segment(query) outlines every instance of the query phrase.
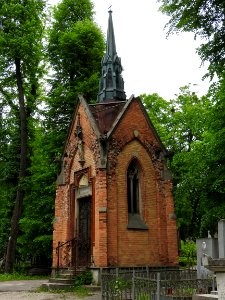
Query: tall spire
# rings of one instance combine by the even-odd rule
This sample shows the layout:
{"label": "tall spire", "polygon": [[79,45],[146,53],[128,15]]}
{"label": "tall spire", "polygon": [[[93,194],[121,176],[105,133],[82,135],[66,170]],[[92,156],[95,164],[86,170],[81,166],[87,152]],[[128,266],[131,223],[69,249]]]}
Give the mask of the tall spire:
{"label": "tall spire", "polygon": [[108,26],[107,37],[107,41],[106,52],[102,60],[102,73],[100,81],[98,98],[98,102],[109,101],[122,101],[126,100],[126,95],[124,89],[124,82],[121,74],[122,70],[121,59],[117,56],[115,39],[114,32],[112,17],[112,12],[110,7],[109,13]]}

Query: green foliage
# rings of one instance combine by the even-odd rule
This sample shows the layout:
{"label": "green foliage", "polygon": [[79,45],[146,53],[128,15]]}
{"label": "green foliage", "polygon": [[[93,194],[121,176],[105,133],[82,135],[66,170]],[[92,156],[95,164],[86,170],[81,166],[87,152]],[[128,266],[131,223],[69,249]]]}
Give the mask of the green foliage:
{"label": "green foliage", "polygon": [[54,20],[52,25],[49,30],[49,40],[47,52],[51,67],[53,70],[52,78],[49,82],[50,88],[50,92],[47,101],[48,108],[47,119],[47,124],[50,129],[52,134],[51,139],[53,143],[52,145],[56,155],[61,154],[63,145],[62,140],[64,141],[77,101],[79,94],[83,94],[89,102],[95,100],[97,96],[101,65],[101,61],[105,47],[102,33],[93,20],[93,6],[90,0],[63,0],[54,10],[53,16]]}
{"label": "green foliage", "polygon": [[225,59],[225,49],[224,45],[225,35],[225,15],[224,2],[222,1],[207,0],[205,1],[201,0],[197,1],[175,0],[160,0],[161,4],[161,11],[171,17],[171,18],[168,24],[169,28],[169,32],[178,30],[182,30],[188,32],[194,32],[196,36],[200,36],[203,42],[199,49],[199,53],[202,59],[210,62],[209,72],[212,74],[215,73],[220,76],[224,73]]}
{"label": "green foliage", "polygon": [[[50,94],[51,98],[49,100],[50,110],[49,115],[57,122],[56,124],[59,129],[67,127],[70,121],[75,108],[78,94],[84,94],[89,101],[95,99],[98,91],[98,81],[100,69],[100,64],[103,53],[104,45],[101,32],[91,20],[83,20],[74,23],[73,27],[64,32],[62,32],[55,46],[60,57],[56,62],[55,59],[55,54],[56,50],[49,48],[49,53],[52,66],[55,71],[55,77],[51,81],[52,88]],[[51,34],[54,35],[54,28]],[[53,60],[51,58],[53,54]]]}
{"label": "green foliage", "polygon": [[[188,153],[180,153],[174,156],[172,166],[174,173],[174,178],[177,182],[174,190],[174,194],[176,203],[176,209],[178,217],[178,224],[183,225],[185,220],[191,220],[188,225],[189,229],[185,233],[185,237],[192,236],[206,236],[208,231],[213,235],[217,230],[217,223],[219,219],[225,217],[224,206],[225,180],[224,176],[225,172],[224,166],[225,158],[224,154],[225,136],[224,93],[225,87],[223,78],[219,83],[213,85],[210,90],[209,94],[204,99],[203,105],[200,111],[196,108],[197,118],[201,119],[202,125],[199,126],[201,130],[199,139],[192,142],[191,151]],[[195,122],[199,127],[197,120]]]}
{"label": "green foliage", "polygon": [[31,276],[25,275],[21,273],[15,272],[11,273],[13,274],[1,274],[0,272],[0,282],[4,281],[8,281],[23,280],[34,280],[47,279],[46,276]]}
{"label": "green foliage", "polygon": [[209,106],[209,102],[206,97],[198,98],[196,94],[190,90],[192,86],[188,85],[181,88],[179,93],[176,98],[169,101],[164,100],[163,98],[156,94],[148,95],[141,95],[142,100],[156,129],[160,137],[168,150],[173,153],[186,151],[190,151],[191,145],[193,141],[201,140],[202,133],[204,132],[205,121],[208,113],[207,110]]}
{"label": "green foliage", "polygon": [[[15,63],[15,59],[19,59],[21,62],[21,70],[24,79],[23,86],[27,101],[34,98],[33,90],[38,88],[38,77],[41,75],[42,69],[39,64],[43,57],[42,50],[43,25],[45,1],[41,0],[31,0],[24,2],[19,2],[15,0],[1,0],[0,3],[1,19],[0,42],[0,71],[2,83],[1,92],[4,90],[4,96],[12,96],[11,98],[7,97],[12,102],[16,97],[13,90],[5,88],[8,86],[13,89],[16,85],[14,73],[16,69],[12,67]],[[32,102],[30,104],[32,107]]]}
{"label": "green foliage", "polygon": [[179,264],[188,268],[195,266],[196,266],[197,262],[197,252],[196,243],[195,243],[192,241],[184,242],[182,239],[181,241],[181,249],[179,257]]}
{"label": "green foliage", "polygon": [[[20,84],[20,95],[24,96],[25,128],[28,146],[26,176],[19,185],[24,191],[24,201],[19,226],[16,256],[18,261],[31,261],[35,264],[51,265],[52,245],[52,225],[54,213],[55,183],[58,167],[55,159],[60,157],[65,138],[66,132],[74,111],[78,94],[83,93],[90,101],[96,98],[101,60],[105,46],[103,36],[100,30],[93,21],[93,4],[88,0],[64,0],[54,9],[52,22],[48,31],[48,37],[45,36],[46,9],[44,11],[46,0],[29,0],[25,1],[9,0],[0,0],[0,114],[0,242],[2,246],[0,250],[0,259],[4,256],[10,233],[10,222],[17,193],[20,165],[21,141],[20,137],[21,129],[20,108],[18,95],[18,81]],[[50,66],[51,80],[45,83],[45,62]],[[16,60],[20,71],[20,81],[16,80],[15,67]],[[44,95],[46,84],[50,91],[48,95]],[[42,111],[38,109],[38,104],[42,104]],[[45,38],[46,50],[43,45],[43,38]],[[43,88],[39,85],[42,79]]]}
{"label": "green foliage", "polygon": [[208,229],[212,235],[217,231],[217,222],[221,219],[225,218],[224,202],[225,186],[225,155],[223,150],[225,146],[225,99],[224,95],[225,87],[225,78],[222,78],[218,83],[213,85],[210,90],[209,95],[213,104],[212,112],[209,119],[209,130],[206,132],[204,142],[205,140],[205,161],[207,168],[206,184],[207,192],[207,200],[205,203],[206,209],[201,226],[201,233],[206,234]]}
{"label": "green foliage", "polygon": [[170,147],[170,142],[166,143],[168,139],[170,141],[173,137],[172,133],[169,129],[170,129],[170,127],[168,128],[170,121],[171,116],[171,112],[170,103],[158,95],[159,94],[153,93],[155,94],[148,95],[144,94],[140,96],[145,107],[148,113],[150,118],[156,129],[158,134],[163,141],[167,145],[165,146]]}
{"label": "green foliage", "polygon": [[36,290],[38,294],[38,292],[42,292],[58,294],[62,294],[63,299],[67,297],[66,295],[67,293],[74,294],[74,296],[85,297],[89,296],[89,292],[88,291],[85,287],[79,286],[74,286],[72,287],[66,288],[62,290],[56,289],[50,290],[46,287],[40,287]]}
{"label": "green foliage", "polygon": [[32,152],[31,161],[31,166],[29,169],[29,175],[27,179],[26,188],[27,193],[24,202],[24,210],[23,215],[20,221],[20,236],[18,240],[18,246],[17,250],[20,258],[24,260],[32,258],[33,263],[40,264],[51,265],[52,243],[52,232],[53,228],[52,225],[54,213],[55,182],[56,176],[56,165],[52,159],[48,150],[49,144],[45,130],[37,126],[34,132],[34,138],[31,143]]}
{"label": "green foliage", "polygon": [[88,291],[85,287],[81,286],[77,285],[79,286],[75,286],[71,288],[71,291],[75,293],[77,295],[81,297],[85,297],[89,295]]}
{"label": "green foliage", "polygon": [[81,274],[80,274],[75,277],[75,286],[89,285],[91,284],[93,280],[93,276],[91,272],[88,270],[83,271]]}
{"label": "green foliage", "polygon": [[206,132],[208,132],[209,122],[213,108],[213,105],[210,98],[205,96],[200,98],[190,90],[190,86],[184,86],[180,91],[176,98],[169,101],[166,101],[157,95],[141,95],[142,99],[151,119],[157,130],[164,144],[169,151],[168,156],[168,165],[171,169],[173,174],[173,192],[175,204],[175,210],[177,217],[177,224],[180,230],[181,236],[184,240],[188,237],[195,237],[200,235],[200,227],[205,213],[207,213],[208,205],[206,205],[208,197],[208,175],[209,177],[208,154],[207,144],[205,141]]}
{"label": "green foliage", "polygon": [[151,300],[152,299],[151,296],[147,293],[143,293],[139,294],[136,298],[138,300]]}
{"label": "green foliage", "polygon": [[130,281],[122,279],[123,278],[118,277],[115,282],[113,280],[114,287],[113,285],[114,292],[114,296],[115,294],[116,299],[121,299],[122,291],[128,288],[129,286],[130,288],[131,283]]}
{"label": "green foliage", "polygon": [[[0,17],[1,21],[0,36],[0,101],[2,125],[1,130],[1,138],[4,142],[4,146],[1,147],[2,152],[0,160],[1,168],[1,180],[3,184],[1,188],[5,208],[0,211],[8,220],[0,225],[2,244],[7,246],[6,267],[7,271],[12,271],[12,267],[15,257],[15,250],[18,233],[18,221],[21,215],[23,198],[25,191],[25,180],[29,163],[29,158],[28,139],[32,137],[28,124],[32,119],[31,115],[35,113],[35,109],[39,93],[39,80],[43,73],[43,47],[42,43],[43,33],[43,26],[45,1],[39,0],[18,1],[14,0],[8,0],[4,1],[0,0]],[[12,220],[10,225],[11,216]]]}
{"label": "green foliage", "polygon": [[[150,116],[158,131],[165,145],[170,151],[171,155],[169,159],[169,164],[173,173],[175,208],[177,216],[177,223],[180,229],[182,238],[204,236],[206,235],[209,229],[212,235],[216,232],[217,224],[218,220],[225,217],[224,210],[224,172],[224,154],[223,150],[225,142],[224,130],[225,126],[224,103],[224,81],[222,78],[219,83],[213,85],[210,90],[209,94],[199,99],[196,95],[188,90],[187,87],[183,88],[177,98],[166,103],[161,100],[152,106],[153,113],[161,116],[157,119],[149,109]],[[157,108],[157,104],[163,107],[161,111]]]}

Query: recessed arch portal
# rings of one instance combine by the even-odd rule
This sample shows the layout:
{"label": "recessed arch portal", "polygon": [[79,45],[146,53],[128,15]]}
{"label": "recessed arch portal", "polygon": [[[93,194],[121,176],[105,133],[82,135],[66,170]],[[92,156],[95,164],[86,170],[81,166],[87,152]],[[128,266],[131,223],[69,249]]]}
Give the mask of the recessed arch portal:
{"label": "recessed arch portal", "polygon": [[131,229],[146,229],[148,228],[144,222],[141,215],[141,187],[142,169],[139,162],[137,158],[133,158],[129,164],[128,168],[127,169],[127,196],[128,218],[128,228]]}
{"label": "recessed arch portal", "polygon": [[127,184],[128,204],[128,213],[131,214],[139,214],[140,212],[140,196],[141,198],[140,191],[140,179],[141,173],[139,164],[137,160],[138,159],[132,159],[132,160],[129,165],[127,171]]}

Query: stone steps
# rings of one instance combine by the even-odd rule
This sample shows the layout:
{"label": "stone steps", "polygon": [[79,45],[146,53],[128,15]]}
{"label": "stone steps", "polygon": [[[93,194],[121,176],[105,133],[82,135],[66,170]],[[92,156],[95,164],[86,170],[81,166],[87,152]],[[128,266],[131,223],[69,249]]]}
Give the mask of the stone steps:
{"label": "stone steps", "polygon": [[72,269],[64,269],[60,270],[59,274],[56,275],[58,276],[52,277],[50,278],[48,282],[41,286],[50,290],[63,290],[71,288],[74,284],[75,270],[71,268]]}
{"label": "stone steps", "polygon": [[69,285],[73,285],[74,281],[74,278],[64,278],[61,277],[57,278],[51,278],[49,279],[49,283],[56,283]]}
{"label": "stone steps", "polygon": [[193,295],[193,298],[191,299],[196,300],[213,300],[218,299],[218,291],[211,291],[211,293],[209,294],[199,294]]}
{"label": "stone steps", "polygon": [[[42,284],[42,287],[47,288],[49,290],[64,290],[69,289],[74,286],[72,285],[74,284],[69,284],[61,282],[47,282]],[[91,293],[101,292],[101,288],[100,286],[92,285],[83,286]]]}
{"label": "stone steps", "polygon": [[85,269],[81,269],[67,268],[69,269],[64,269],[60,270],[59,274],[55,277],[50,278],[48,282],[43,284],[42,287],[46,288],[50,290],[61,290],[68,289],[74,286],[74,282],[76,275],[77,275],[81,274],[84,270]]}
{"label": "stone steps", "polygon": [[73,284],[57,283],[56,282],[52,283],[50,282],[48,282],[43,284],[42,283],[42,287],[47,288],[49,290],[65,290],[70,288],[74,285]]}

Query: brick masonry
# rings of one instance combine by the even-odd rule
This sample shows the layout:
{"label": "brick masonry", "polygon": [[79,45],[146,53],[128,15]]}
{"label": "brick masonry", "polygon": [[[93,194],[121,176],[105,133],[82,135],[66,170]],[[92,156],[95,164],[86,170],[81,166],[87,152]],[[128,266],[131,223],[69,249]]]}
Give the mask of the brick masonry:
{"label": "brick masonry", "polygon": [[[176,224],[171,191],[172,186],[171,181],[168,177],[164,157],[165,151],[151,123],[148,119],[140,100],[133,98],[125,105],[124,109],[112,126],[111,131],[107,133],[107,143],[101,144],[101,133],[84,99],[81,99],[77,108],[65,149],[62,171],[58,180],[55,204],[55,217],[53,239],[53,267],[57,266],[57,257],[55,250],[59,241],[64,242],[75,236],[77,224],[76,220],[78,215],[77,206],[79,191],[79,182],[75,183],[74,174],[84,174],[88,179],[88,184],[92,193],[92,229],[91,233],[92,243],[92,264],[97,267],[110,266],[131,266],[150,265],[155,266],[178,265],[178,258]],[[127,178],[127,169],[133,157],[137,159],[141,169],[140,188],[141,192],[140,209],[141,218],[147,226],[148,230],[128,229]],[[79,121],[83,134],[82,138],[84,161],[82,165],[79,161],[79,153],[78,148],[79,140],[75,133]],[[71,187],[75,186],[75,192],[71,194]],[[78,122],[78,112],[80,116]],[[101,163],[106,160],[106,164]],[[68,251],[68,256],[72,254]]]}

